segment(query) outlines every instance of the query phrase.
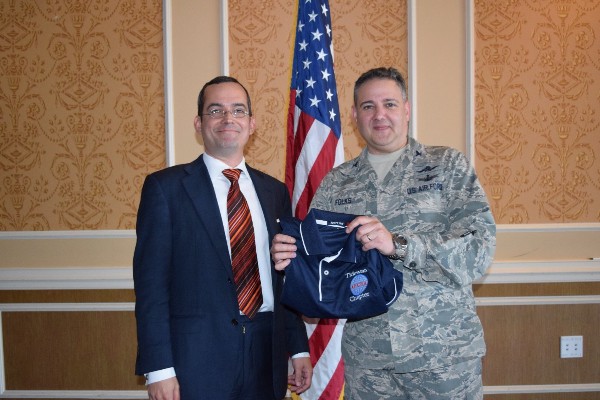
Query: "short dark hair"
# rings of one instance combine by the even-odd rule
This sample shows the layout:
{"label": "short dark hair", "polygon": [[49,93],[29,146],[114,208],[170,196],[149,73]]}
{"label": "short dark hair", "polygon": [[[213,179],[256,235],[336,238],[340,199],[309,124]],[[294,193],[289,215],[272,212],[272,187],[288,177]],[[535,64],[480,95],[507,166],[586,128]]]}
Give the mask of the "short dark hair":
{"label": "short dark hair", "polygon": [[402,97],[403,101],[407,101],[408,97],[407,92],[406,82],[404,78],[400,72],[396,69],[392,67],[387,68],[383,67],[379,67],[367,71],[360,76],[356,81],[354,87],[354,103],[356,106],[357,96],[357,92],[360,87],[367,82],[374,79],[389,79],[395,81],[400,88],[402,93]]}
{"label": "short dark hair", "polygon": [[232,77],[228,76],[218,76],[205,83],[199,94],[197,102],[198,106],[198,116],[201,116],[203,111],[205,90],[208,86],[217,84],[230,82],[239,84],[243,89],[245,93],[247,98],[248,110],[250,116],[252,116],[252,112],[250,96],[246,88],[236,79]]}

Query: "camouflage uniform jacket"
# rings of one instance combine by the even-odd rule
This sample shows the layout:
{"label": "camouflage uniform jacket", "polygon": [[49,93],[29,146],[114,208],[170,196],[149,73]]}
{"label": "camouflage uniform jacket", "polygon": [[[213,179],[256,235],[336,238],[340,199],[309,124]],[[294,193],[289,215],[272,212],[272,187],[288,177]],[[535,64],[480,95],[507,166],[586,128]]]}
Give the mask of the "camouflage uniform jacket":
{"label": "camouflage uniform jacket", "polygon": [[335,168],[324,178],[311,203],[311,207],[325,210],[377,217],[390,232],[400,234],[407,239],[408,245],[405,261],[395,261],[394,266],[404,272],[404,285],[402,293],[386,314],[358,321],[348,321],[345,327],[342,345],[342,352],[346,364],[375,369],[394,369],[398,372],[430,370],[483,356],[485,352],[482,325],[476,313],[471,282],[483,276],[492,261],[495,249],[495,223],[485,194],[472,168],[463,154],[451,148],[436,146],[425,146],[411,138],[407,146],[385,178],[380,183],[367,158],[366,149],[356,158]]}

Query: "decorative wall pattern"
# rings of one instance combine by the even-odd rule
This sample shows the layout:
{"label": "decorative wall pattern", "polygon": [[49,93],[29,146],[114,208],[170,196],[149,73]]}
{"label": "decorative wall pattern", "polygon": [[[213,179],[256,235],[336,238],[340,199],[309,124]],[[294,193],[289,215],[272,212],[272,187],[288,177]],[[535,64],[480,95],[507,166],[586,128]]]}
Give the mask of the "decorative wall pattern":
{"label": "decorative wall pattern", "polygon": [[134,227],[140,188],[145,174],[165,166],[165,125],[164,118],[162,0],[55,1],[9,0],[0,3],[0,231],[130,229]]}
{"label": "decorative wall pattern", "polygon": [[476,164],[479,175],[491,201],[494,214],[498,223],[513,224],[539,223],[600,222],[600,0],[515,0],[511,1],[475,0],[475,119]]}
{"label": "decorative wall pattern", "polygon": [[[297,8],[297,2],[293,0],[229,0],[229,73],[247,86],[253,101],[253,108],[257,121],[257,129],[247,149],[247,159],[250,164],[283,180],[284,175],[287,114]],[[407,1],[392,2],[381,0],[330,0],[336,76],[346,160],[355,157],[364,145],[351,119],[352,94],[354,82],[360,74],[371,68],[381,66],[393,66],[406,74],[408,64],[407,45]]]}
{"label": "decorative wall pattern", "polygon": [[[162,0],[127,0],[48,2],[29,0],[0,1],[0,231],[130,229],[134,226],[140,188],[145,174],[165,166],[162,16]],[[600,0],[516,0],[508,2],[473,0],[475,12],[475,128],[476,166],[499,223],[519,224],[552,222],[600,222],[600,195],[600,61]],[[286,121],[296,6],[295,0],[229,0],[230,72],[247,85],[253,99],[259,127],[248,148],[249,163],[283,180]],[[407,3],[376,0],[330,0],[334,37],[336,71],[346,158],[356,157],[363,145],[351,119],[352,88],[354,80],[369,67],[393,65],[407,72]]]}

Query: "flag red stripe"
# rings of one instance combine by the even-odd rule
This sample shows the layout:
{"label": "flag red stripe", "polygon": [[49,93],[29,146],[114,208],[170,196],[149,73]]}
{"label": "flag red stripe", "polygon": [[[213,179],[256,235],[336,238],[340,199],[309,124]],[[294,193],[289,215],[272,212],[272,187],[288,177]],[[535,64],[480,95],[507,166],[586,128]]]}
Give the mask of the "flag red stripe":
{"label": "flag red stripe", "polygon": [[337,325],[337,319],[327,319],[320,319],[315,330],[309,339],[309,346],[312,366],[315,366],[329,343],[329,342]]}
{"label": "flag red stripe", "polygon": [[[294,144],[294,157],[293,162],[295,166],[301,153],[304,146],[305,141],[310,130],[315,120],[313,117],[306,113],[300,111],[300,116],[298,122],[295,135]],[[325,174],[322,171],[321,174]]]}
{"label": "flag red stripe", "polygon": [[330,132],[323,146],[308,175],[308,180],[300,197],[294,211],[295,216],[303,220],[308,211],[312,198],[325,174],[323,171],[328,171],[334,166],[336,149],[338,140],[335,136],[333,132]]}
{"label": "flag red stripe", "polygon": [[295,99],[296,95],[296,91],[292,88],[290,91],[290,98],[289,102],[287,126],[286,147],[285,181],[287,187],[290,195],[292,196],[295,179],[295,162],[291,161],[297,159],[297,156],[293,150],[294,146],[293,145],[295,139],[294,128]]}

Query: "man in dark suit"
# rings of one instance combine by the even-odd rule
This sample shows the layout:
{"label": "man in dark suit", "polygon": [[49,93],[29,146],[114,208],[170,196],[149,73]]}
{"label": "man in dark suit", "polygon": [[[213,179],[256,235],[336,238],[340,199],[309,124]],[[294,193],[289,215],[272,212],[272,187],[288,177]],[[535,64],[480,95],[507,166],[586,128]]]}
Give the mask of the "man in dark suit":
{"label": "man in dark suit", "polygon": [[[291,215],[290,198],[285,185],[272,177],[246,165],[243,152],[250,135],[254,133],[255,123],[247,90],[233,77],[218,77],[205,84],[198,97],[198,114],[193,123],[202,136],[206,152],[193,162],[164,169],[148,176],[143,186],[137,221],[137,240],[133,263],[138,344],[136,374],[146,375],[150,399],[179,399],[190,400],[211,399],[278,400],[283,398],[288,386],[299,394],[310,386],[312,375],[306,330],[301,317],[280,304],[283,275],[272,267],[268,248],[273,237],[279,230],[278,217]],[[250,211],[255,247],[256,280],[260,285],[251,297],[258,298],[255,311],[242,312],[242,298],[238,302],[239,280],[232,265],[232,243],[238,235],[230,232],[228,192],[233,185],[224,170],[240,170],[238,183]],[[294,372],[288,377],[288,359],[291,355]]]}

